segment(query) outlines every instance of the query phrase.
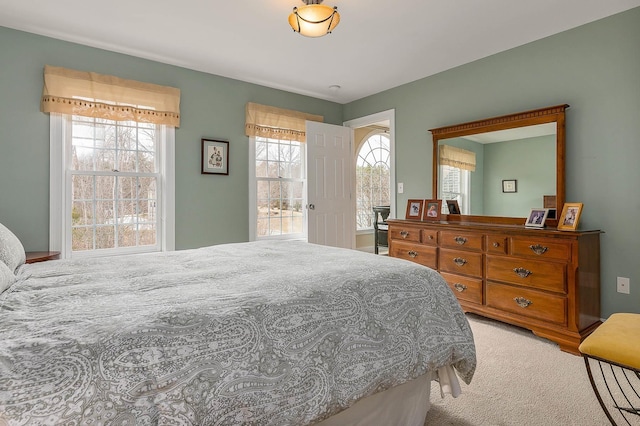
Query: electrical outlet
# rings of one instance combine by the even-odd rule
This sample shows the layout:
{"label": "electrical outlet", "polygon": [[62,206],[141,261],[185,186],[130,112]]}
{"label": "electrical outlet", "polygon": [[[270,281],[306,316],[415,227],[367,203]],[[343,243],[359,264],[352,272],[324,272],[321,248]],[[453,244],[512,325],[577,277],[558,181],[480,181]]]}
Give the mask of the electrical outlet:
{"label": "electrical outlet", "polygon": [[630,279],[625,277],[617,277],[617,292],[626,294],[630,294]]}
{"label": "electrical outlet", "polygon": [[401,193],[399,194],[403,193],[403,183],[398,183],[398,193]]}

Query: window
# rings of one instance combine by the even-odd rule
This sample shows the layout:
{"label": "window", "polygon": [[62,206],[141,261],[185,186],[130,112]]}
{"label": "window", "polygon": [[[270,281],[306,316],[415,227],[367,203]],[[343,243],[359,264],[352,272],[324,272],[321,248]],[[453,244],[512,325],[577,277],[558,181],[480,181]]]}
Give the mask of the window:
{"label": "window", "polygon": [[[470,185],[470,172],[476,170],[476,156],[475,152],[457,147],[444,144],[439,146],[439,183],[438,194],[444,200],[457,200],[462,214],[469,214],[471,210],[469,193]],[[442,213],[448,213],[448,209],[445,202],[443,202]]]}
{"label": "window", "polygon": [[41,100],[41,112],[50,113],[50,223],[49,250],[60,251],[63,257],[106,255],[174,249],[174,156],[175,127],[180,125],[180,89],[94,73],[45,65],[43,90]]}
{"label": "window", "polygon": [[[443,200],[457,200],[462,214],[469,214],[470,210],[470,199],[469,195],[470,177],[470,171],[451,166],[445,165],[440,165],[440,187],[438,191]],[[443,214],[449,214],[446,202],[443,202],[442,211]]]}
{"label": "window", "polygon": [[255,188],[251,203],[256,213],[255,220],[255,239],[274,238],[304,238],[306,233],[306,197],[304,160],[305,162],[305,144],[297,141],[275,139],[256,136],[250,138],[251,150],[254,154],[253,159],[255,163],[255,174],[252,178]]}
{"label": "window", "polygon": [[55,174],[61,177],[51,197],[54,201],[54,192],[60,192],[61,202],[60,211],[64,212],[52,233],[58,233],[62,251],[68,257],[72,256],[116,254],[173,249],[173,219],[164,224],[162,218],[174,217],[169,203],[173,200],[173,162],[167,158],[168,140],[173,140],[173,128],[161,125],[60,114],[52,114],[52,128],[61,130],[52,132],[52,156],[61,160],[57,167],[52,160],[52,166],[61,170]]}
{"label": "window", "polygon": [[373,207],[380,205],[390,205],[390,137],[384,133],[380,133],[368,137],[359,149],[356,165],[356,214],[357,230],[373,229]]}

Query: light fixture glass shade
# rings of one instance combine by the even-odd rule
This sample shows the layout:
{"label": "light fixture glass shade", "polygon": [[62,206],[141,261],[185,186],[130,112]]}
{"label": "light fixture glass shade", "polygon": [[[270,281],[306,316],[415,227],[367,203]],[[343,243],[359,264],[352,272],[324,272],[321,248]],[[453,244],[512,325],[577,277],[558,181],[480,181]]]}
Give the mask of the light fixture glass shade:
{"label": "light fixture glass shade", "polygon": [[338,25],[340,18],[337,8],[319,4],[310,4],[300,7],[294,8],[288,19],[290,24],[294,31],[298,32],[302,35],[309,37],[320,37],[332,32],[333,29]]}

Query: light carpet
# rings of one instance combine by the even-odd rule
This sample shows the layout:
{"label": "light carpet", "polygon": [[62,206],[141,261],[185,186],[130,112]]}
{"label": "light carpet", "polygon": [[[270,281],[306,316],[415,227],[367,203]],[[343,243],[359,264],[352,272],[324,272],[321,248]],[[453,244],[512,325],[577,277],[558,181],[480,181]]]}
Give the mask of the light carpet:
{"label": "light carpet", "polygon": [[425,426],[467,425],[508,426],[515,425],[538,426],[562,425],[589,426],[605,426],[610,424],[599,404],[590,384],[582,357],[560,351],[557,344],[536,336],[530,331],[471,314],[467,314],[474,336],[477,354],[477,370],[469,386],[461,381],[462,393],[457,399],[447,395],[441,399],[439,385],[433,381],[431,392],[432,405],[427,415]]}

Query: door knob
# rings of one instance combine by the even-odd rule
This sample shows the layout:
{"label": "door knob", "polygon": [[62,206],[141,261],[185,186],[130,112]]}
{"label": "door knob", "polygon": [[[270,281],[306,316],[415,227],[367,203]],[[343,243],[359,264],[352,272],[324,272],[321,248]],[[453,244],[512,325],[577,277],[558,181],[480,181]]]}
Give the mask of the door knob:
{"label": "door knob", "polygon": [[309,204],[308,206],[309,210],[313,210],[315,209],[315,205],[313,204]]}

